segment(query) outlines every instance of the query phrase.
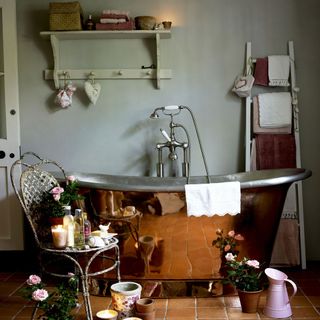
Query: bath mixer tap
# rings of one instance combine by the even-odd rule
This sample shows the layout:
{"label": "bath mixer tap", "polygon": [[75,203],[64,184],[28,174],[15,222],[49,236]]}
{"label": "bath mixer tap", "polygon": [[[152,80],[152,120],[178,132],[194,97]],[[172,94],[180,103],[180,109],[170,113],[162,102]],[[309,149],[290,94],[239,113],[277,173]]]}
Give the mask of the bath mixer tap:
{"label": "bath mixer tap", "polygon": [[[170,150],[169,159],[176,161],[177,157],[175,150],[178,146],[183,149],[184,161],[182,164],[183,170],[183,176],[187,176],[189,182],[190,175],[191,155],[191,147],[189,135],[186,129],[183,125],[174,123],[173,120],[173,116],[177,115],[183,110],[187,110],[191,116],[199,145],[201,154],[207,177],[208,183],[210,183],[210,177],[205,156],[200,137],[197,124],[193,113],[189,107],[181,105],[168,105],[170,106],[159,107],[155,108],[149,118],[156,119],[160,118],[159,117],[160,110],[163,114],[171,117],[170,128],[170,136],[162,129],[160,129],[163,136],[167,139],[166,143],[157,143],[158,154],[157,175],[162,178],[163,176],[162,149],[167,146]],[[187,137],[187,142],[180,142],[176,141],[174,132],[174,128],[178,128],[179,127],[183,129]]]}
{"label": "bath mixer tap", "polygon": [[[168,148],[169,150],[168,158],[172,161],[176,161],[178,159],[178,155],[176,151],[177,148],[183,148],[183,152],[182,175],[185,176],[189,176],[189,147],[190,145],[189,140],[189,136],[185,128],[181,125],[173,122],[173,114],[170,114],[171,120],[169,125],[170,129],[170,135],[163,129],[161,127],[160,131],[164,137],[167,141],[163,143],[157,143],[156,147],[158,151],[157,175],[157,177],[164,177],[164,166],[162,156],[162,152],[163,148]],[[175,134],[175,128],[182,128],[187,136],[187,142],[180,142],[176,139]]]}

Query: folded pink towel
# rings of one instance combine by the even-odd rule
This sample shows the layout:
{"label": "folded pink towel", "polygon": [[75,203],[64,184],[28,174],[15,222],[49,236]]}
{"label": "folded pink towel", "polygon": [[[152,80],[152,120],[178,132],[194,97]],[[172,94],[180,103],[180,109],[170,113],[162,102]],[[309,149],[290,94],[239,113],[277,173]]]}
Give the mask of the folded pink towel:
{"label": "folded pink towel", "polygon": [[255,81],[254,83],[255,85],[268,86],[269,81],[268,80],[268,59],[267,57],[265,58],[257,58],[256,61],[255,69],[254,74]]}
{"label": "folded pink towel", "polygon": [[256,135],[255,139],[256,143],[256,164],[257,170],[269,169],[292,168],[296,168],[296,150],[295,139],[294,135],[274,134],[262,134],[260,135]]}
{"label": "folded pink towel", "polygon": [[121,14],[107,13],[109,14],[105,13],[107,14],[102,14],[100,18],[105,19],[124,19],[129,20],[129,16],[126,14]]}
{"label": "folded pink towel", "polygon": [[96,23],[96,30],[133,30],[134,28],[134,22],[133,20],[129,20],[129,21],[122,23]]}

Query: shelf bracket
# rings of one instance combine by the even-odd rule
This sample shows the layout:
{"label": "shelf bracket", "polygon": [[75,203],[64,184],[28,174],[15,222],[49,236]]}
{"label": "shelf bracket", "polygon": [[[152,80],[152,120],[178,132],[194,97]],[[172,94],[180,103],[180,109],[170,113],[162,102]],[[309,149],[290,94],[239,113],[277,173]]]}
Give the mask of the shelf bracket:
{"label": "shelf bracket", "polygon": [[59,58],[60,54],[60,48],[59,41],[55,35],[50,35],[50,40],[52,48],[54,65],[53,73],[53,77],[54,83],[56,89],[59,89],[60,87],[58,72],[60,66],[60,62]]}
{"label": "shelf bracket", "polygon": [[156,35],[156,88],[159,89],[160,89],[160,35],[158,32]]}

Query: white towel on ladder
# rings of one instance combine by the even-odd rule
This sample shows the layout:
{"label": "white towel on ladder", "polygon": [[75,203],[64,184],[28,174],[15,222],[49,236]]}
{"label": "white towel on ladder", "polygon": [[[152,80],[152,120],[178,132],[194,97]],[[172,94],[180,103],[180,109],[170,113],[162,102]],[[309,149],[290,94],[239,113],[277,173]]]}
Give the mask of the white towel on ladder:
{"label": "white towel on ladder", "polygon": [[202,215],[210,216],[217,215],[221,216],[226,214],[235,215],[240,213],[241,207],[240,198],[241,200],[240,182],[236,181],[232,182],[227,182],[204,184],[189,184],[185,185],[187,212],[188,216],[194,216],[198,217]]}
{"label": "white towel on ladder", "polygon": [[289,92],[276,92],[272,93],[266,93],[258,95],[259,105],[259,123],[260,127],[267,128],[273,128],[286,127],[291,125],[292,117],[292,100],[291,96]]}
{"label": "white towel on ladder", "polygon": [[268,70],[269,82],[269,86],[289,86],[289,80],[288,82],[289,74],[289,69],[290,65],[289,56],[282,55],[278,55],[276,56],[268,56]]}

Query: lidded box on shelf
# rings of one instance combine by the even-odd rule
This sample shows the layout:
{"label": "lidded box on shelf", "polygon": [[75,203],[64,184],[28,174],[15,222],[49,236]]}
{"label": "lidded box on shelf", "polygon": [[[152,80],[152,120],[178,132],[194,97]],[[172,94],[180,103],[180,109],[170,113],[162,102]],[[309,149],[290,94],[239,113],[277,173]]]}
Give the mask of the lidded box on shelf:
{"label": "lidded box on shelf", "polygon": [[51,31],[65,31],[78,30],[82,30],[82,22],[83,18],[82,11],[80,4],[77,0],[76,2],[53,2],[49,3],[49,27]]}

